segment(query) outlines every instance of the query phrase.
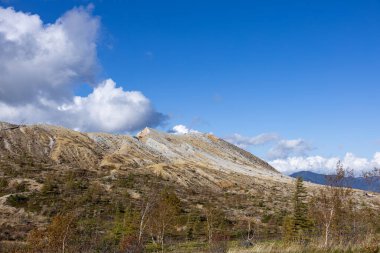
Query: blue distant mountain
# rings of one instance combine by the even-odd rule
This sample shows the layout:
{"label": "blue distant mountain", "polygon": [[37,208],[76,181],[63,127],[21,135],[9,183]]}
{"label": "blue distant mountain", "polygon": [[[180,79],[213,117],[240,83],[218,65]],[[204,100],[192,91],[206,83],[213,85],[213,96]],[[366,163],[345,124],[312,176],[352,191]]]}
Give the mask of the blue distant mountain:
{"label": "blue distant mountain", "polygon": [[[346,177],[344,180],[344,185],[347,186],[351,187],[355,189],[359,189],[369,191],[380,192],[380,177],[372,177],[368,178],[360,177]],[[314,183],[324,185],[328,184],[328,179],[332,175],[328,175],[320,174],[308,171],[299,171],[301,172],[296,172],[290,175],[290,176],[295,178],[300,177],[305,181]]]}

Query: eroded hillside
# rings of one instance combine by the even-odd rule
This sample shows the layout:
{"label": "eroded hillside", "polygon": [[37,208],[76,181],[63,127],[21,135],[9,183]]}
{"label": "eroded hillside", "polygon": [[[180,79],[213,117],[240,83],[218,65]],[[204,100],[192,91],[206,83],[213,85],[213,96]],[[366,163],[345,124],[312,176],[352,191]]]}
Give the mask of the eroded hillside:
{"label": "eroded hillside", "polygon": [[139,206],[148,197],[164,188],[172,189],[182,202],[182,215],[190,221],[198,219],[202,222],[205,208],[210,206],[222,212],[229,222],[229,226],[236,228],[236,236],[246,228],[246,219],[253,220],[262,231],[262,235],[276,234],[291,204],[289,200],[293,189],[293,179],[283,175],[261,159],[211,134],[192,133],[181,135],[169,134],[146,128],[136,136],[103,134],[104,133],[83,133],[59,127],[42,125],[19,126],[0,122],[0,240],[25,240],[30,230],[47,225],[55,215],[74,211],[88,222],[96,219],[100,230],[104,233],[112,224],[116,213],[132,205]]}

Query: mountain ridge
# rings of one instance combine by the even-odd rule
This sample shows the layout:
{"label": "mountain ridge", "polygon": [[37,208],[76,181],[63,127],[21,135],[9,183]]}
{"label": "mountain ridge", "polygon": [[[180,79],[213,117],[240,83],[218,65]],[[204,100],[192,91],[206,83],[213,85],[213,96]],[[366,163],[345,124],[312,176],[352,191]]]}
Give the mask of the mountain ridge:
{"label": "mountain ridge", "polygon": [[[281,189],[292,187],[293,180],[289,177],[281,174],[266,162],[251,154],[213,135],[200,133],[192,133],[181,135],[167,133],[147,128],[135,136],[103,133],[83,133],[62,127],[41,124],[33,125],[17,125],[6,123],[0,123],[0,175],[3,185],[0,190],[0,239],[9,240],[24,239],[29,230],[47,223],[51,216],[69,208],[77,201],[89,212],[98,205],[106,205],[100,209],[109,209],[116,208],[110,203],[119,202],[124,193],[129,195],[129,201],[138,202],[154,188],[152,184],[174,189],[188,209],[201,210],[204,205],[210,201],[234,219],[252,214],[252,203],[262,203],[276,195],[278,200],[266,203],[265,208],[274,205],[280,201],[285,202],[290,190],[283,193]],[[80,202],[82,195],[91,194],[94,188],[101,192],[101,197],[106,204]],[[239,202],[245,209],[236,209],[234,198],[245,199]],[[263,205],[255,212],[258,220],[264,210]],[[13,204],[14,198],[28,201]],[[122,183],[132,177],[134,184]],[[281,204],[285,209],[287,204]]]}
{"label": "mountain ridge", "polygon": [[[176,134],[161,132],[147,127],[135,136],[104,133],[83,133],[57,126],[43,125],[15,125],[7,123],[0,123],[0,240],[24,241],[30,232],[45,226],[56,216],[74,213],[90,223],[94,216],[102,231],[111,231],[117,214],[132,206],[138,210],[150,196],[155,196],[164,189],[169,189],[180,199],[183,215],[204,224],[208,207],[219,211],[228,222],[228,227],[237,231],[245,231],[247,220],[255,222],[256,229],[278,234],[282,223],[282,219],[292,208],[292,194],[294,190],[294,179],[279,172],[265,161],[211,134],[200,133]],[[365,198],[365,201],[375,201],[362,192],[355,191],[357,198]],[[318,189],[319,185],[304,183],[310,193]],[[201,230],[197,235],[204,236]]]}
{"label": "mountain ridge", "polygon": [[[371,177],[367,178],[363,177],[346,177],[343,181],[344,185],[357,189],[361,190],[368,191],[380,192],[380,178],[378,177]],[[326,185],[330,182],[328,182],[328,177],[331,177],[335,175],[327,175],[313,172],[309,171],[299,171],[301,172],[296,172],[291,174],[290,176],[294,178],[300,177],[305,181],[313,183],[322,185]]]}

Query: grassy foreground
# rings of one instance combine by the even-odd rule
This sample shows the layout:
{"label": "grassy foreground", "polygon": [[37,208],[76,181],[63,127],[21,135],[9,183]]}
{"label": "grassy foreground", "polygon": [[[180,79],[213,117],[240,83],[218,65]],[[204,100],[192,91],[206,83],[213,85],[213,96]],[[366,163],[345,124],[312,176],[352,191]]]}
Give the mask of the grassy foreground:
{"label": "grassy foreground", "polygon": [[[356,244],[336,244],[332,246],[326,247],[320,242],[316,242],[305,245],[294,243],[285,243],[281,241],[271,241],[261,242],[249,247],[245,247],[239,246],[239,242],[235,241],[220,245],[209,246],[206,242],[191,242],[168,245],[165,248],[164,252],[187,253],[380,253],[380,240],[376,240],[379,238],[370,238],[368,241]],[[35,252],[29,250],[26,244],[18,242],[2,242],[0,245],[0,252],[24,253]],[[144,252],[154,253],[162,252],[159,246],[147,245]],[[85,251],[89,253],[94,251]]]}
{"label": "grassy foreground", "polygon": [[[249,247],[245,247],[239,246],[239,242],[236,241],[230,242],[223,247],[218,246],[213,248],[208,246],[207,243],[195,243],[193,242],[185,243],[166,248],[165,252],[188,253],[260,253],[380,253],[380,241],[376,238],[372,238],[367,241],[356,244],[341,243],[326,247],[321,242],[314,242],[307,245],[303,245],[296,243],[286,243],[282,241],[273,241],[261,242]],[[152,249],[150,252],[161,252],[157,249],[156,251]]]}
{"label": "grassy foreground", "polygon": [[[286,243],[280,240],[274,241],[262,241],[248,247],[240,246],[242,242],[235,241],[231,241],[225,244],[221,244],[210,246],[204,242],[190,242],[167,246],[164,252],[187,253],[380,253],[380,239],[372,237],[360,243],[355,244],[349,243],[340,243],[325,247],[321,241],[317,241],[304,245],[296,243]],[[146,252],[161,252],[161,248],[151,245],[146,248]]]}
{"label": "grassy foreground", "polygon": [[260,243],[252,247],[246,248],[242,248],[238,247],[230,249],[227,253],[302,253],[363,253],[380,253],[380,244],[376,243],[365,245],[361,244],[357,245],[338,245],[327,247],[320,245],[310,245],[306,246],[295,244],[286,244],[278,242],[270,242],[266,243]]}

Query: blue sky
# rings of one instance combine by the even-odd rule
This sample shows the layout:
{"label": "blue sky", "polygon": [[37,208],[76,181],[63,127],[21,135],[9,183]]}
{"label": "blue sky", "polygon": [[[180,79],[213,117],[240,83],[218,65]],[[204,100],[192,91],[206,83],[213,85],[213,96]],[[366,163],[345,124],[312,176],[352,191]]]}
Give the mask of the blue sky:
{"label": "blue sky", "polygon": [[74,87],[75,95],[86,96],[91,93],[95,82],[110,78],[126,91],[139,90],[152,104],[157,112],[167,116],[165,124],[155,124],[164,131],[179,124],[204,132],[212,132],[221,137],[229,137],[236,133],[244,137],[254,137],[263,133],[274,133],[279,137],[259,145],[247,145],[246,148],[261,157],[269,159],[268,150],[283,140],[303,140],[308,148],[288,155],[302,156],[343,157],[348,153],[370,160],[380,148],[380,98],[380,1],[227,1],[146,1],[142,0],[126,1],[69,1],[3,0],[0,5],[4,7],[12,6],[15,10],[39,15],[44,24],[53,23],[66,12],[74,7],[83,6],[92,10],[90,15],[99,17],[99,30],[96,42],[98,67],[94,83],[82,82]]}

